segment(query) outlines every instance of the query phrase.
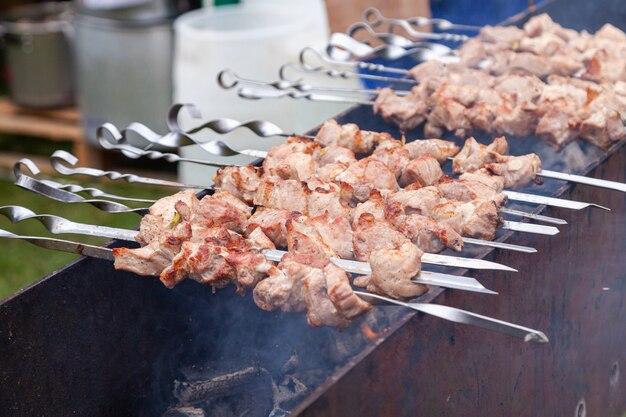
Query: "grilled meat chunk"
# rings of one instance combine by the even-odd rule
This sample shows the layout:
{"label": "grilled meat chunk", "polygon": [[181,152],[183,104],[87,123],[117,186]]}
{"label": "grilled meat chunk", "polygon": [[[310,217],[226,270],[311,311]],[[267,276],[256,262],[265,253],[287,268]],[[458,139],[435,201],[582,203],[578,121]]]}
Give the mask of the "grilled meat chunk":
{"label": "grilled meat chunk", "polygon": [[500,43],[513,44],[520,41],[524,35],[524,31],[521,29],[514,26],[493,26],[487,25],[480,29],[477,39],[487,43]]}
{"label": "grilled meat chunk", "polygon": [[219,169],[213,179],[214,183],[223,190],[231,193],[249,204],[252,202],[260,183],[263,172],[262,169],[248,165],[244,166],[229,166]]}
{"label": "grilled meat chunk", "polygon": [[376,136],[371,134],[364,134],[356,124],[349,124],[339,125],[334,119],[330,119],[323,124],[316,136],[316,141],[323,146],[327,147],[334,146],[339,146],[350,149],[355,153],[368,153],[372,151],[376,144]]}
{"label": "grilled meat chunk", "polygon": [[161,281],[168,287],[172,287],[187,277],[204,284],[209,284],[216,288],[221,288],[231,283],[235,284],[239,293],[244,293],[246,289],[254,287],[260,280],[266,276],[269,268],[273,266],[262,254],[253,250],[253,242],[246,240],[241,236],[222,227],[207,228],[202,238],[196,237],[183,243],[180,251],[173,259],[171,265],[164,269],[160,275]]}
{"label": "grilled meat chunk", "polygon": [[366,201],[373,189],[394,191],[398,189],[398,185],[395,176],[385,164],[375,159],[369,158],[364,158],[351,165],[344,171],[335,177],[335,181],[344,182],[348,184],[352,187],[354,194],[354,198],[359,201]]}
{"label": "grilled meat chunk", "polygon": [[325,147],[320,151],[320,155],[318,163],[320,167],[325,166],[329,164],[334,164],[341,163],[347,165],[356,162],[355,154],[351,149],[341,146],[333,145]]}
{"label": "grilled meat chunk", "polygon": [[425,119],[428,111],[427,98],[422,94],[422,90],[415,87],[411,91],[411,95],[407,96],[400,96],[396,95],[395,91],[389,88],[384,88],[380,90],[376,98],[374,106],[374,114],[381,114],[384,120],[390,122],[399,126],[400,130],[404,131],[413,129],[422,123]]}
{"label": "grilled meat chunk", "polygon": [[176,208],[176,204],[180,202],[188,207],[192,211],[196,210],[199,201],[196,196],[193,190],[185,190],[172,195],[164,197],[156,201],[149,209],[149,214],[145,215],[141,221],[140,230],[135,239],[142,245],[146,245],[156,240],[159,240],[163,233],[174,228],[182,219],[181,215]]}
{"label": "grilled meat chunk", "polygon": [[168,267],[176,255],[180,250],[182,244],[191,237],[191,225],[186,222],[175,227],[171,232],[161,233],[159,238],[153,240],[147,245],[139,248],[131,249],[122,247],[122,248],[113,248],[114,264],[115,269],[129,271],[141,276],[158,276]]}
{"label": "grilled meat chunk", "polygon": [[408,163],[403,171],[399,181],[400,185],[404,187],[416,183],[423,187],[435,184],[444,174],[437,159],[433,156],[427,155],[413,160]]}
{"label": "grilled meat chunk", "polygon": [[427,291],[429,287],[419,284],[414,283],[410,280],[419,274],[421,267],[420,259],[422,255],[421,251],[413,244],[408,240],[397,248],[390,249],[385,248],[374,251],[370,255],[369,261],[372,271],[371,275],[355,279],[354,284],[358,286],[364,287],[369,291],[398,299],[408,299],[418,297]]}
{"label": "grilled meat chunk", "polygon": [[284,269],[273,267],[268,270],[268,277],[259,282],[255,287],[253,291],[253,298],[256,305],[260,308],[267,311],[271,311],[279,308],[284,311],[289,312],[302,312],[305,308],[301,280],[296,274],[287,274],[283,269],[289,270],[288,262],[281,262],[280,266]]}
{"label": "grilled meat chunk", "polygon": [[493,175],[485,168],[480,168],[482,169],[472,172],[467,172],[462,174],[459,178],[461,180],[475,182],[479,183],[483,185],[492,189],[497,192],[501,192],[504,188],[505,184],[504,178],[499,176]]}
{"label": "grilled meat chunk", "polygon": [[308,211],[306,214],[312,217],[322,215],[327,213],[332,217],[349,217],[351,209],[348,204],[353,198],[353,188],[348,184],[341,183],[337,184],[333,183],[324,183],[314,178],[309,180],[306,186],[306,192]]}
{"label": "grilled meat chunk", "polygon": [[457,251],[461,251],[464,246],[462,237],[453,229],[445,224],[439,223],[428,217],[415,214],[405,215],[400,206],[393,209],[393,206],[387,210],[387,219],[395,228],[408,238],[421,250],[428,253],[437,253],[447,248]]}
{"label": "grilled meat chunk", "polygon": [[299,212],[304,214],[308,213],[307,192],[307,188],[305,184],[299,181],[293,180],[285,180],[275,177],[269,178],[267,177],[262,179],[254,199],[254,205]]}
{"label": "grilled meat chunk", "polygon": [[268,152],[263,164],[264,171],[269,173],[271,169],[274,168],[281,163],[290,155],[294,153],[303,153],[311,155],[315,160],[319,159],[320,145],[313,140],[299,137],[289,137],[285,143],[272,147]]}
{"label": "grilled meat chunk", "polygon": [[249,219],[246,229],[246,233],[250,236],[254,230],[261,229],[266,236],[278,247],[287,247],[287,229],[286,224],[293,219],[301,216],[301,214],[296,212],[291,212],[287,210],[277,209],[262,207],[258,207],[254,214]]}
{"label": "grilled meat chunk", "polygon": [[525,186],[534,180],[538,172],[541,168],[541,162],[539,158],[536,154],[529,154],[520,156],[502,156],[498,163],[486,164],[486,169],[493,174],[503,177],[505,183],[505,187],[510,188],[517,188]]}
{"label": "grilled meat chunk", "polygon": [[386,212],[386,204],[384,199],[379,191],[375,190],[370,194],[370,198],[366,201],[359,203],[355,208],[352,213],[352,224],[355,228],[362,214],[367,213],[372,215],[377,220],[385,221]]}
{"label": "grilled meat chunk", "polygon": [[302,152],[296,152],[287,156],[273,167],[269,169],[269,175],[276,175],[283,179],[291,179],[299,181],[305,181],[316,174],[318,165],[313,156]]}
{"label": "grilled meat chunk", "polygon": [[507,202],[507,198],[506,194],[497,192],[494,188],[484,184],[483,182],[468,180],[452,180],[449,178],[444,178],[436,185],[444,198],[451,200],[466,202],[479,199],[484,200],[489,200],[495,202],[497,209],[505,206]]}
{"label": "grilled meat chunk", "polygon": [[393,228],[385,221],[376,220],[372,214],[364,213],[357,221],[353,236],[355,259],[362,261],[367,261],[373,252],[383,248],[398,248],[405,242],[410,242],[407,237]]}
{"label": "grilled meat chunk", "polygon": [[198,204],[190,219],[191,223],[201,225],[207,227],[211,227],[220,225],[225,227],[238,233],[242,233],[245,229],[249,217],[251,216],[252,208],[250,207],[230,193],[225,191],[217,191],[212,195],[206,195]]}
{"label": "grilled meat chunk", "polygon": [[337,217],[333,218],[327,213],[323,213],[325,214],[309,218],[304,223],[313,227],[327,246],[339,257],[345,259],[352,259],[354,256],[353,241],[353,233],[347,217]]}
{"label": "grilled meat chunk", "polygon": [[466,139],[463,149],[453,158],[453,173],[458,174],[470,171],[474,171],[481,168],[488,163],[496,162],[498,157],[508,151],[508,143],[504,137],[498,137],[490,144],[485,146],[479,143],[472,137]]}
{"label": "grilled meat chunk", "polygon": [[416,159],[425,156],[430,155],[437,159],[439,163],[445,162],[447,158],[453,156],[458,152],[459,148],[454,142],[437,139],[419,139],[407,143],[404,147],[409,153],[410,159]]}
{"label": "grilled meat chunk", "polygon": [[307,321],[310,327],[329,326],[339,328],[346,328],[351,322],[341,314],[330,299],[328,295],[328,289],[325,275],[323,270],[314,268],[310,268],[309,272],[303,279],[303,283],[307,313]]}
{"label": "grilled meat chunk", "polygon": [[373,307],[356,295],[352,289],[347,273],[336,265],[330,263],[323,268],[325,277],[328,297],[341,315],[347,319],[351,320],[370,310]]}
{"label": "grilled meat chunk", "polygon": [[387,203],[398,203],[407,214],[415,213],[428,216],[434,207],[441,201],[442,197],[441,191],[437,188],[433,186],[429,186],[415,190],[401,190],[395,193],[390,194],[386,197]]}
{"label": "grilled meat chunk", "polygon": [[408,150],[404,147],[400,141],[392,140],[394,141],[387,141],[377,147],[371,157],[376,160],[380,161],[388,167],[397,179],[401,177],[403,171],[409,162],[411,158]]}
{"label": "grilled meat chunk", "polygon": [[487,240],[491,240],[495,239],[497,229],[501,222],[497,210],[496,205],[491,201],[478,200],[470,202],[463,203],[452,201],[444,201],[433,208],[429,216],[437,221],[446,224],[459,233],[464,236]]}
{"label": "grilled meat chunk", "polygon": [[326,263],[329,257],[336,257],[336,255],[330,246],[324,240],[317,231],[315,227],[311,223],[306,221],[306,217],[302,219],[292,220],[287,223],[287,246],[289,250],[299,254],[313,255],[317,259]]}

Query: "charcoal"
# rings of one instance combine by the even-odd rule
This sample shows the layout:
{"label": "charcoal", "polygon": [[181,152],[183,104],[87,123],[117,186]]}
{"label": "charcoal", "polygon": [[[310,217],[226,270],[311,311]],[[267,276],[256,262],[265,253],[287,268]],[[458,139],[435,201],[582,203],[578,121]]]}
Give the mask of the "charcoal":
{"label": "charcoal", "polygon": [[265,380],[267,384],[271,384],[271,378],[268,372],[264,368],[248,367],[241,370],[217,376],[207,380],[189,381],[175,381],[175,385],[174,396],[179,400],[181,404],[191,405],[236,394],[246,390],[255,385],[261,383]]}

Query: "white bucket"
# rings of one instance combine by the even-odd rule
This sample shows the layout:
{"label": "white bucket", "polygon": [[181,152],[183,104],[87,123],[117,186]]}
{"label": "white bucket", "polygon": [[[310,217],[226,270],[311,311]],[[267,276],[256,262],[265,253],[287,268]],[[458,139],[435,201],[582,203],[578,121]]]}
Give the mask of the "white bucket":
{"label": "white bucket", "polygon": [[[198,10],[186,14],[178,18],[175,23],[174,102],[194,103],[201,110],[204,120],[227,117],[242,121],[257,120],[269,120],[289,132],[302,132],[344,109],[346,105],[297,101],[289,99],[249,101],[238,97],[236,90],[223,90],[217,83],[217,74],[227,67],[242,77],[270,81],[278,80],[278,70],[283,63],[297,62],[299,51],[306,46],[321,47],[327,43],[328,27],[324,3],[320,0],[303,0],[299,1],[275,0],[245,3],[241,5]],[[279,138],[261,139],[245,129],[224,136],[208,133],[203,134],[202,139],[221,138],[236,148],[244,149],[248,148],[265,149],[284,140]],[[193,183],[209,183],[214,170],[195,164],[180,164],[179,175],[182,181]],[[221,160],[205,153],[197,147],[188,147],[182,151],[182,156],[215,160]],[[251,161],[247,156],[234,159],[220,159],[234,163],[245,163]],[[197,123],[188,118],[182,126],[191,126]],[[331,80],[316,81],[325,85],[333,85]]]}

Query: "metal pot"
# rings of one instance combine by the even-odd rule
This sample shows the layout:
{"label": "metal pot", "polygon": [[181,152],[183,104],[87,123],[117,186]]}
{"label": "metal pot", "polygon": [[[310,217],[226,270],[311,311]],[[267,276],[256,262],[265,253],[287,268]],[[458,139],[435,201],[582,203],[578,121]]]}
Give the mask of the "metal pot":
{"label": "metal pot", "polygon": [[71,23],[73,15],[71,5],[67,3],[41,3],[14,8],[0,17],[0,33],[4,41],[4,50],[7,69],[7,82],[10,99],[21,106],[37,108],[50,108],[70,105],[74,99],[73,50],[72,42],[73,32]]}
{"label": "metal pot", "polygon": [[92,16],[78,15],[75,21],[79,105],[82,111],[85,134],[91,144],[98,146],[96,135],[96,128],[106,122],[110,122],[121,128],[133,122],[143,123],[158,131],[166,130],[165,116],[172,102],[172,83],[171,79],[172,59],[172,23],[170,19],[154,19],[139,21],[106,19]]}

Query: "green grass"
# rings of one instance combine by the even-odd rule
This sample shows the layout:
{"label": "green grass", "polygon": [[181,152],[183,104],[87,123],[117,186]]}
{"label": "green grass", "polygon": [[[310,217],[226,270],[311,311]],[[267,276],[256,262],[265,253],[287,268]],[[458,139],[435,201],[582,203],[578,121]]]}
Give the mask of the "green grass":
{"label": "green grass", "polygon": [[[35,246],[27,242],[10,239],[0,239],[0,300],[4,298],[79,257],[75,255],[52,251]],[[136,228],[141,218],[135,214],[107,214],[88,204],[64,204],[32,193],[14,186],[11,181],[0,179],[0,206],[9,205],[19,205],[24,206],[39,214],[43,213],[54,214],[79,222],[126,228]],[[167,195],[173,191],[136,185],[120,184],[80,183],[84,186],[94,186],[114,194],[153,199]],[[0,228],[17,234],[43,236],[54,236],[46,230],[44,226],[35,219],[13,224],[5,217],[0,214]],[[101,244],[109,240],[76,235],[55,235],[60,238],[94,244]],[[136,208],[148,205],[144,203],[128,203]]]}

